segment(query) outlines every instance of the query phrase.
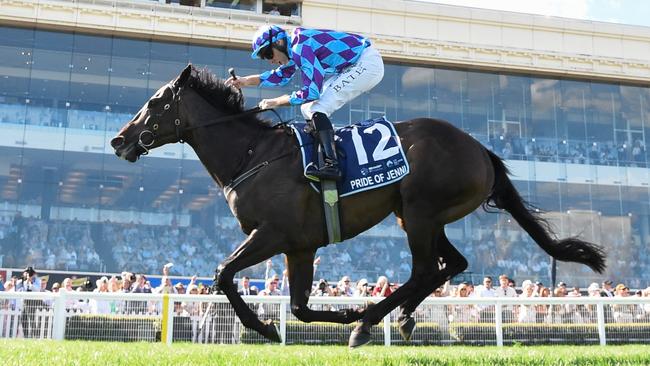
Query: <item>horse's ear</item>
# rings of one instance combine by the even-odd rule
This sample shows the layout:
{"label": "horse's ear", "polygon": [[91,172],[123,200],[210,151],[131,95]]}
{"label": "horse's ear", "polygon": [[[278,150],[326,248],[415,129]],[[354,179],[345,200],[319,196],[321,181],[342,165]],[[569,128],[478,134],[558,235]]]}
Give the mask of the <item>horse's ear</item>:
{"label": "horse's ear", "polygon": [[177,86],[181,86],[185,84],[189,78],[193,69],[193,68],[192,64],[188,64],[184,70],[183,70],[174,83]]}

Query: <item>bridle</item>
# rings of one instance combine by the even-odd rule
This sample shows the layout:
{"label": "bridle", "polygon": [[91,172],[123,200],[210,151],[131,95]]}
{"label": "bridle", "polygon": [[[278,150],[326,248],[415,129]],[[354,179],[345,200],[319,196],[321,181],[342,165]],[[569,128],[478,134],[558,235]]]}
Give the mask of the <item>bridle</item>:
{"label": "bridle", "polygon": [[[165,90],[169,89],[172,94],[172,103],[167,103],[163,106],[163,110],[158,114],[148,116],[144,123],[146,127],[152,122],[151,130],[145,127],[140,133],[138,137],[138,146],[143,149],[142,155],[148,155],[151,146],[155,143],[157,137],[159,137],[156,132],[159,128],[159,121],[167,112],[174,113],[175,111],[173,122],[175,126],[175,132],[177,139],[177,141],[183,143],[180,113],[180,104],[182,87],[178,87],[178,91],[173,90],[175,85],[169,83],[165,86]],[[147,143],[143,141],[143,136],[151,136],[151,141]],[[152,120],[152,116],[155,118]]]}
{"label": "bridle", "polygon": [[[273,112],[279,119],[279,124],[285,124],[289,121],[284,121],[276,110],[272,108],[263,109],[258,107],[255,107],[236,114],[228,115],[210,119],[200,124],[192,126],[182,126],[182,122],[180,114],[180,110],[181,94],[184,87],[175,83],[169,83],[165,86],[165,90],[169,89],[172,94],[172,99],[170,103],[166,103],[160,113],[148,116],[144,123],[147,126],[152,123],[151,129],[145,128],[139,133],[137,145],[144,151],[141,155],[148,155],[150,148],[160,137],[156,131],[159,129],[160,121],[167,113],[172,113],[176,138],[176,142],[185,143],[182,137],[185,132],[200,128],[207,127],[232,120],[242,116],[256,114],[268,111]],[[143,141],[143,137],[151,137],[149,142]]]}

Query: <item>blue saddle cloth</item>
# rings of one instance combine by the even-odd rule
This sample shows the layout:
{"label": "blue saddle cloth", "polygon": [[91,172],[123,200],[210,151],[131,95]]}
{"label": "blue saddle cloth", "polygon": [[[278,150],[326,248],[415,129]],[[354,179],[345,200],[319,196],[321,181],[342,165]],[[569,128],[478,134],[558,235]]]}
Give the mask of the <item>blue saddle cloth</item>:
{"label": "blue saddle cloth", "polygon": [[[397,182],[411,172],[394,125],[382,117],[361,122],[338,129],[335,133],[339,162],[343,177],[338,183],[339,196],[344,197],[360,192],[380,187]],[[318,166],[317,161],[318,157],[314,152],[314,140],[312,136],[305,132],[306,123],[292,123],[292,127],[301,149],[303,164],[303,169],[312,162]],[[312,183],[312,187],[318,191],[318,187]]]}

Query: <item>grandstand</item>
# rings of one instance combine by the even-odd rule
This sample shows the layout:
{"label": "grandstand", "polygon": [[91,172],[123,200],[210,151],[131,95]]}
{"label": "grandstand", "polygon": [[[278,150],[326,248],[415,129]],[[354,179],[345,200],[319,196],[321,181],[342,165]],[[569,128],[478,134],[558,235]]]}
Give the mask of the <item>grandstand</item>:
{"label": "grandstand", "polygon": [[[40,269],[118,273],[124,270],[158,274],[163,263],[174,262],[174,275],[210,277],[216,267],[244,237],[216,187],[188,146],[178,144],[159,149],[132,166],[115,158],[107,141],[141,106],[145,99],[190,62],[225,77],[227,68],[235,65],[239,74],[262,72],[265,65],[248,57],[248,40],[259,25],[268,23],[325,27],[335,19],[339,28],[369,35],[386,58],[386,76],[379,86],[332,116],[339,125],[385,114],[390,121],[422,116],[446,119],[463,129],[507,161],[523,197],[543,209],[560,236],[581,235],[584,239],[603,244],[610,256],[607,277],[640,289],[650,283],[650,256],[643,249],[650,241],[650,180],[646,142],[650,112],[650,31],[646,28],[590,22],[584,24],[558,19],[398,0],[384,1],[381,9],[370,11],[366,2],[350,5],[313,0],[283,2],[280,15],[267,14],[273,1],[241,1],[232,9],[229,1],[178,2],[125,0],[64,2],[17,0],[3,6],[0,16],[0,129],[0,268],[21,268],[31,264]],[[451,240],[469,260],[468,276],[508,274],[518,280],[533,279],[551,283],[551,261],[506,214],[478,212],[446,227]],[[379,226],[348,242],[322,248],[317,277],[335,280],[345,275],[373,280],[382,274],[399,283],[409,276],[410,259],[403,235],[391,217]],[[557,277],[582,287],[601,279],[583,267],[559,263]],[[299,79],[279,90],[245,89],[249,107],[262,98],[296,89]],[[258,279],[265,277],[263,263],[242,273]],[[281,110],[282,119],[301,115],[295,107]],[[156,21],[142,23],[138,18],[145,11]],[[275,272],[281,272],[282,258],[274,258]],[[486,38],[486,34],[504,34],[498,41]],[[406,18],[420,25],[417,32]]]}

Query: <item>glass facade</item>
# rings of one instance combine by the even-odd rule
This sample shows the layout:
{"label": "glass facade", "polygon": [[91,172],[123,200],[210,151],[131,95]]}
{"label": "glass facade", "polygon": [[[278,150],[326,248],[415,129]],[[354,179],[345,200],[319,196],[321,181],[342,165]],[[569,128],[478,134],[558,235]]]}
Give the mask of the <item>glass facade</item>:
{"label": "glass facade", "polygon": [[[220,193],[188,146],[179,144],[166,147],[132,165],[113,156],[108,141],[159,87],[176,76],[189,61],[226,78],[228,67],[235,65],[239,75],[263,72],[268,65],[242,50],[49,31],[0,27],[0,125],[3,131],[0,137],[0,201],[4,266],[20,267],[30,263],[41,267],[117,271],[125,270],[159,273],[159,266],[173,259],[178,273],[210,276],[214,268],[242,237]],[[523,197],[543,210],[561,238],[574,234],[604,245],[609,255],[607,278],[644,288],[650,278],[650,257],[641,249],[650,243],[646,131],[650,132],[650,87],[396,64],[387,64],[384,80],[370,93],[361,96],[334,114],[333,119],[338,125],[383,115],[394,121],[428,116],[448,120],[506,159],[513,170],[515,183]],[[549,259],[507,214],[477,212],[446,227],[451,240],[471,262],[468,271],[478,275],[506,273],[520,279],[549,280]],[[403,235],[389,218],[383,224],[353,241],[354,245],[330,246],[319,251],[323,259],[320,276],[333,280],[343,274],[371,279],[387,270],[397,282],[407,279],[410,261]],[[584,267],[558,263],[558,278],[581,285],[598,278]],[[299,76],[283,89],[246,88],[247,106],[255,106],[258,100],[298,89]],[[283,119],[299,118],[300,110],[295,107],[280,110]],[[87,259],[58,260],[60,254],[72,252]]]}

